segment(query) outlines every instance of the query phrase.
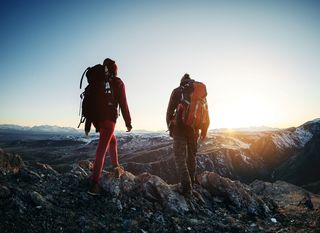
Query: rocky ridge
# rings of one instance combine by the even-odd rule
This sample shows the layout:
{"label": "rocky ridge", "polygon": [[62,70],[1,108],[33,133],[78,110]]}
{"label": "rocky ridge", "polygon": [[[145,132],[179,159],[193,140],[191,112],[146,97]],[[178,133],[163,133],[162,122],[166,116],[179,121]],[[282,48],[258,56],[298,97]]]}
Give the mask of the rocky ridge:
{"label": "rocky ridge", "polygon": [[198,184],[194,188],[199,195],[185,197],[177,192],[177,185],[168,185],[163,179],[149,173],[143,173],[136,176],[127,171],[120,179],[115,178],[112,173],[104,171],[100,184],[103,190],[103,196],[93,197],[87,194],[88,180],[92,166],[91,162],[86,160],[71,165],[73,169],[64,173],[60,173],[47,164],[23,162],[19,156],[0,151],[0,216],[0,222],[1,232],[295,232],[314,232],[320,229],[320,197],[296,186],[283,182],[268,183],[260,181],[256,181],[248,185],[221,176],[213,172],[203,172],[197,176]]}

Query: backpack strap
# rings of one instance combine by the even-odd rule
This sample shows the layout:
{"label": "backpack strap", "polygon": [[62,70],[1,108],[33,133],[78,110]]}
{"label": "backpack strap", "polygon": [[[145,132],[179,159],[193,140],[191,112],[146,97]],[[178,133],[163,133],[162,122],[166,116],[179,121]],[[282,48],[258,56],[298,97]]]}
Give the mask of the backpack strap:
{"label": "backpack strap", "polygon": [[112,96],[113,96],[112,83],[111,83],[113,80],[113,78],[108,75],[106,75],[106,79],[105,80],[109,85],[109,87],[108,87]]}
{"label": "backpack strap", "polygon": [[110,93],[111,95],[113,104],[115,104],[114,91],[114,84],[115,86],[114,82],[116,82],[116,78],[115,76],[111,76],[111,77],[108,75],[106,75],[106,82],[110,83],[109,84]]}
{"label": "backpack strap", "polygon": [[82,88],[82,84],[83,78],[85,74],[90,68],[89,66],[83,73],[81,78],[80,85],[80,90]]}
{"label": "backpack strap", "polygon": [[193,85],[194,80],[188,80],[190,81],[186,82],[185,83],[180,85],[181,92],[181,96],[180,101],[181,103],[185,103],[189,105],[190,104],[190,100],[189,102],[184,95],[184,90],[191,87],[192,83]]}
{"label": "backpack strap", "polygon": [[79,128],[81,124],[85,122],[86,118],[83,116],[81,116],[80,121],[77,128]]}

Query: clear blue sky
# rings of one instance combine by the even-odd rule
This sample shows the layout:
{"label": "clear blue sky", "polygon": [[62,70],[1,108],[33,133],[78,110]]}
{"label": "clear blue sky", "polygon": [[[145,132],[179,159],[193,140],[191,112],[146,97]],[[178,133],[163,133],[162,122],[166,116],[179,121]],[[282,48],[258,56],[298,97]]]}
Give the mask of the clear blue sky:
{"label": "clear blue sky", "polygon": [[[212,122],[211,128],[267,125],[277,127],[295,126],[320,116],[320,1],[151,1],[37,1],[2,1],[0,11],[1,47],[0,60],[1,64],[0,93],[0,124],[8,123],[24,125],[35,125],[46,124],[76,127],[78,122],[79,94],[79,81],[82,73],[86,67],[102,62],[107,56],[117,61],[119,68],[119,75],[126,85],[128,99],[135,129],[161,130],[165,128],[165,113],[171,90],[177,86],[182,75],[187,71],[194,78],[207,84],[209,94],[208,98]],[[118,129],[124,129],[123,121],[119,120]]]}

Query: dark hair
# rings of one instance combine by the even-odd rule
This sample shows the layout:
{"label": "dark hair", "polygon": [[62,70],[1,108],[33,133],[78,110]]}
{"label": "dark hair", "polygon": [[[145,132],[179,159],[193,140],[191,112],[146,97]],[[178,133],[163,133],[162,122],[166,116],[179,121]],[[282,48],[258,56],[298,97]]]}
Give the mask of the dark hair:
{"label": "dark hair", "polygon": [[107,67],[108,68],[108,72],[116,76],[117,74],[117,70],[118,68],[114,60],[110,59],[111,58],[106,58],[103,63],[103,65]]}
{"label": "dark hair", "polygon": [[191,79],[189,74],[187,73],[185,73],[181,79],[181,82],[183,82]]}

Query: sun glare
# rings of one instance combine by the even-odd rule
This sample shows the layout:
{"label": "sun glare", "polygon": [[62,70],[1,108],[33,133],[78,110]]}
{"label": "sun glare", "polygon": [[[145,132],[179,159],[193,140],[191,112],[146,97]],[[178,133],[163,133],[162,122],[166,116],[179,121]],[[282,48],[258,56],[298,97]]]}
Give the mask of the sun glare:
{"label": "sun glare", "polygon": [[228,104],[224,106],[220,106],[214,107],[215,111],[213,123],[216,121],[217,125],[212,125],[213,128],[226,128],[230,129],[234,128],[247,127],[267,125],[271,123],[274,116],[265,99],[248,96],[242,96],[242,97],[228,101]]}

